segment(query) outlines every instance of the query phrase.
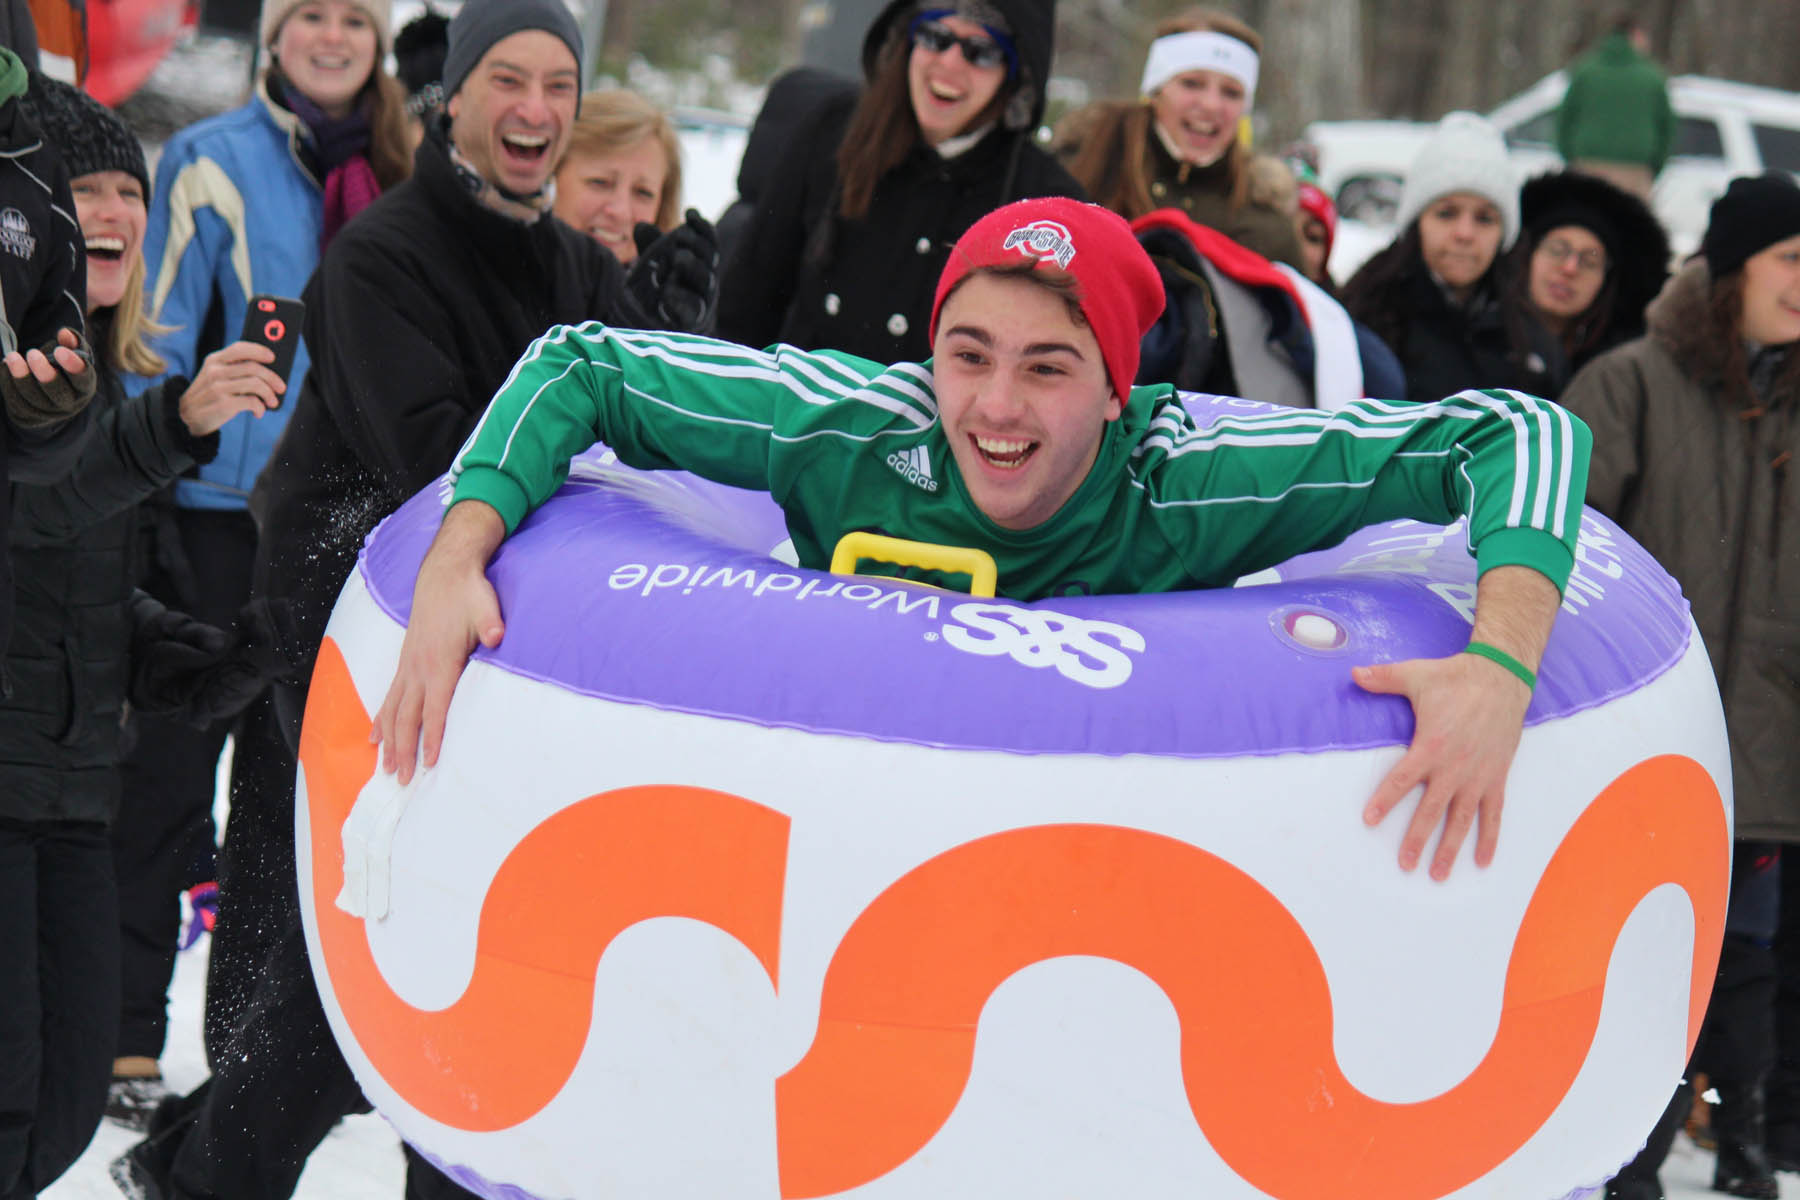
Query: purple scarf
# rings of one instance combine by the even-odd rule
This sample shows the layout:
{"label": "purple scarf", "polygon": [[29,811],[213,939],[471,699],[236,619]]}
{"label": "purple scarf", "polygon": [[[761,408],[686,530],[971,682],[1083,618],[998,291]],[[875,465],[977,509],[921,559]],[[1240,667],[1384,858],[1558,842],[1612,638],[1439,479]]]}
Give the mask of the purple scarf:
{"label": "purple scarf", "polygon": [[366,112],[354,111],[344,117],[331,117],[307,96],[283,81],[278,99],[300,119],[310,135],[309,145],[323,177],[324,207],[321,252],[349,220],[368,206],[381,192],[367,153],[371,140],[371,128]]}

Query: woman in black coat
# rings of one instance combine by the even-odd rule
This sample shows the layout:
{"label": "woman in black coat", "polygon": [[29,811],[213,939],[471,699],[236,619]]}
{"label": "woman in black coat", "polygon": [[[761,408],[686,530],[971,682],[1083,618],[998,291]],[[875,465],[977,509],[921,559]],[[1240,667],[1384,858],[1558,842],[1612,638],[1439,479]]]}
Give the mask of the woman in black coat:
{"label": "woman in black coat", "polygon": [[860,94],[825,91],[820,109],[792,124],[796,131],[760,190],[749,225],[735,241],[721,275],[719,335],[756,347],[782,341],[808,349],[838,349],[885,363],[922,360],[930,355],[927,331],[935,286],[953,243],[978,217],[1011,200],[1044,195],[1083,196],[1081,186],[1032,141],[1042,113],[1052,51],[1054,4],[1048,0],[892,0],[871,24],[862,50],[866,85]]}
{"label": "woman in black coat", "polygon": [[142,248],[149,180],[141,148],[119,120],[90,96],[36,75],[24,100],[35,122],[63,153],[88,254],[87,316],[97,375],[93,427],[67,477],[51,485],[12,485],[8,541],[15,568],[17,611],[6,651],[11,688],[0,696],[0,1198],[33,1197],[63,1173],[89,1142],[106,1099],[119,1011],[118,919],[107,828],[119,799],[118,765],[127,705],[206,716],[247,701],[261,681],[259,660],[220,631],[171,612],[132,588],[136,504],[218,449],[217,429],[237,411],[261,411],[276,398],[281,382],[261,364],[268,351],[242,342],[212,355],[191,385],[177,378],[128,399],[119,373],[161,370],[144,343]]}
{"label": "woman in black coat", "polygon": [[1433,403],[1464,388],[1511,388],[1543,396],[1554,395],[1565,375],[1556,342],[1538,322],[1511,281],[1513,265],[1504,252],[1519,232],[1519,184],[1500,133],[1479,115],[1461,112],[1447,115],[1409,168],[1399,211],[1400,236],[1366,263],[1344,287],[1343,303],[1353,317],[1374,331],[1398,355],[1407,380],[1406,399]]}
{"label": "woman in black coat", "polygon": [[1595,176],[1567,170],[1534,177],[1521,193],[1522,235],[1513,252],[1513,281],[1529,311],[1558,342],[1569,379],[1600,353],[1644,335],[1647,309],[1667,280],[1671,247],[1659,220],[1642,200]]}

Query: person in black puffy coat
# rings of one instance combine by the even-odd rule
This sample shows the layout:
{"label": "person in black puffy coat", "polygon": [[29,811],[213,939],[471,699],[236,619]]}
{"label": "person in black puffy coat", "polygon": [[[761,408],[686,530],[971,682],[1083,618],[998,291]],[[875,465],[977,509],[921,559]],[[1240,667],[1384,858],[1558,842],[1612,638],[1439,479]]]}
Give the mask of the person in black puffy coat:
{"label": "person in black puffy coat", "polygon": [[119,1004],[118,922],[107,828],[118,806],[126,705],[209,720],[243,707],[282,666],[279,614],[266,608],[246,616],[238,638],[169,610],[132,587],[137,503],[218,448],[217,428],[239,411],[264,411],[281,383],[263,364],[267,350],[239,342],[210,357],[192,383],[175,377],[134,397],[125,397],[120,370],[159,368],[144,343],[142,250],[149,179],[140,146],[113,114],[75,88],[34,75],[24,99],[35,123],[56,143],[72,175],[73,205],[90,252],[86,321],[96,348],[93,428],[65,478],[50,484],[12,484],[8,544],[16,570],[18,605],[6,651],[14,686],[0,701],[0,1056],[0,1198],[34,1197],[67,1169],[86,1147],[106,1102]]}
{"label": "person in black puffy coat", "polygon": [[891,0],[866,34],[862,57],[866,83],[860,94],[821,88],[821,107],[807,120],[796,120],[772,171],[756,165],[763,180],[748,227],[735,237],[722,271],[718,333],[757,348],[780,340],[807,349],[837,349],[879,362],[920,361],[930,356],[927,330],[935,286],[952,245],[980,216],[1012,200],[1051,194],[1086,198],[1079,184],[1032,140],[1042,115],[1053,45],[1053,0]]}

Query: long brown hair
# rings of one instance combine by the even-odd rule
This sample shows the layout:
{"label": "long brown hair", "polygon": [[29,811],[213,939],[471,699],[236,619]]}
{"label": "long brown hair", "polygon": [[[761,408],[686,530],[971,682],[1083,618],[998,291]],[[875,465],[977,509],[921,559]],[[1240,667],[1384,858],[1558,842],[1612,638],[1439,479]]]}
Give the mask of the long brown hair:
{"label": "long brown hair", "polygon": [[365,105],[371,130],[371,139],[367,157],[383,192],[406,179],[411,173],[413,140],[409,134],[405,108],[407,96],[403,87],[379,61],[360,98]]}
{"label": "long brown hair", "polygon": [[[1150,97],[1134,101],[1105,101],[1089,106],[1069,125],[1066,136],[1059,131],[1057,145],[1067,170],[1082,184],[1094,201],[1132,220],[1161,206],[1151,198],[1150,139],[1156,137]],[[1240,40],[1261,56],[1262,38],[1237,16],[1201,6],[1160,21],[1153,30],[1153,39],[1179,33],[1214,32]],[[1234,136],[1224,159],[1232,212],[1245,205],[1249,186],[1249,151]]]}
{"label": "long brown hair", "polygon": [[[370,127],[370,141],[366,155],[383,192],[407,178],[411,174],[413,139],[409,136],[405,111],[406,95],[404,89],[385,67],[378,56],[369,78],[357,95],[356,104],[364,114]],[[271,99],[277,100],[288,89],[298,90],[282,71],[278,62],[272,59],[265,73],[265,87]]]}
{"label": "long brown hair", "polygon": [[[867,216],[879,180],[907,157],[922,139],[911,99],[908,72],[911,44],[908,22],[902,18],[893,20],[868,81],[852,113],[837,153],[839,192],[838,214],[849,221]],[[1025,74],[1023,66],[1004,80],[987,108],[972,123],[977,128],[991,115],[1001,114],[1020,87]]]}
{"label": "long brown hair", "polygon": [[[1563,332],[1556,336],[1571,368],[1583,363],[1597,350],[1603,348],[1613,330],[1613,320],[1619,292],[1620,265],[1613,251],[1608,249],[1608,262],[1601,287],[1585,310],[1569,319]],[[1552,229],[1545,229],[1534,234],[1528,231],[1511,250],[1502,255],[1512,259],[1509,268],[1512,302],[1521,312],[1534,313],[1538,311],[1531,294],[1532,263],[1536,252]]]}
{"label": "long brown hair", "polygon": [[837,153],[840,198],[839,215],[853,221],[867,215],[880,178],[905,159],[921,139],[910,96],[907,67],[910,45],[905,22],[896,20],[877,57],[876,66],[853,111]]}

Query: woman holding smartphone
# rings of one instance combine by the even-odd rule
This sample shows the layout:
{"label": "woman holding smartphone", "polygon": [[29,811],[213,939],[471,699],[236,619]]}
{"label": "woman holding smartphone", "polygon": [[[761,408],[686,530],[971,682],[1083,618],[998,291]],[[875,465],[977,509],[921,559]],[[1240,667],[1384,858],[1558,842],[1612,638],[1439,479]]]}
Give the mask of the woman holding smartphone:
{"label": "woman holding smartphone", "polygon": [[227,715],[263,686],[259,668],[243,673],[248,642],[174,612],[131,587],[140,501],[218,449],[220,427],[241,414],[261,415],[278,404],[284,385],[267,367],[270,351],[240,341],[209,355],[191,382],[176,376],[127,398],[121,377],[158,373],[162,364],[145,343],[142,248],[149,177],[139,143],[107,108],[70,86],[34,74],[23,105],[64,159],[88,258],[87,313],[96,377],[93,426],[68,476],[54,484],[13,486],[7,548],[15,565],[16,618],[4,652],[12,685],[0,701],[0,1058],[0,1198],[30,1197],[47,1188],[85,1149],[108,1099],[121,971],[109,825],[121,801],[118,772],[127,704],[192,720]]}

